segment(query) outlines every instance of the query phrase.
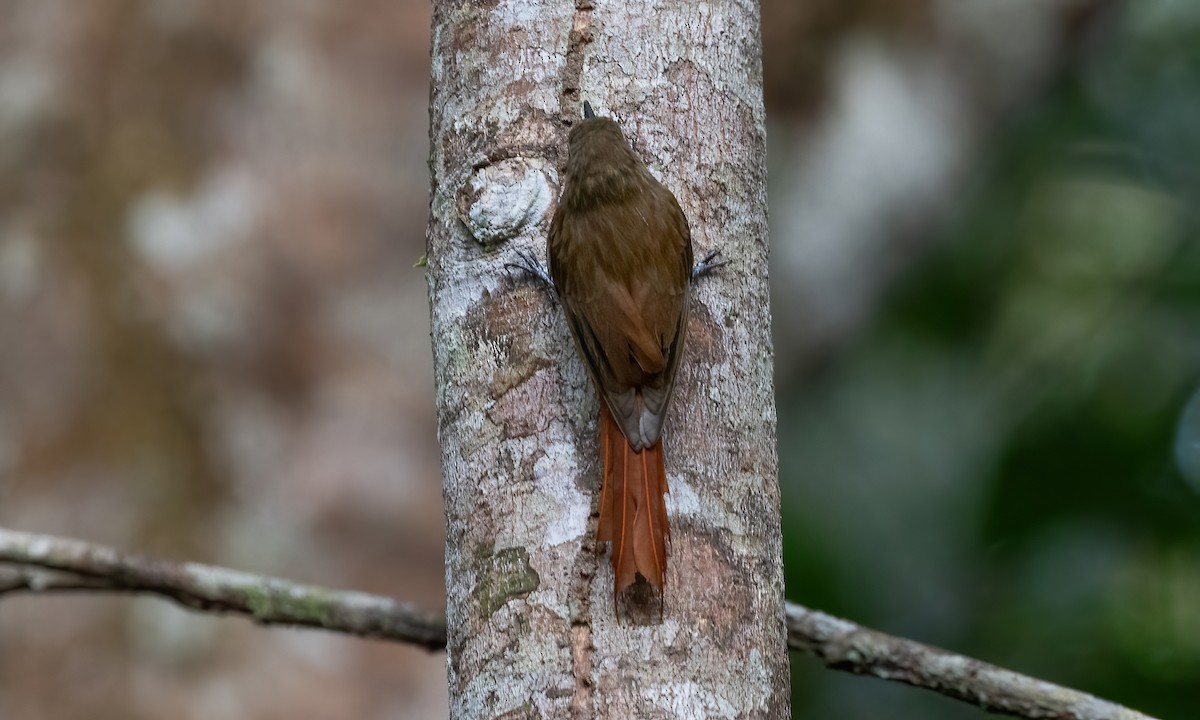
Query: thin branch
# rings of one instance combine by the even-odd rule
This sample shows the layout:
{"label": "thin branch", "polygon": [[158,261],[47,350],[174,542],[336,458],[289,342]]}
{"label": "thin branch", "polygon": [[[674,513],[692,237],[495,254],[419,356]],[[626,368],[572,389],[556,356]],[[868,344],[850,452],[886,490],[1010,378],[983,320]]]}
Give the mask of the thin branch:
{"label": "thin branch", "polygon": [[120,589],[104,579],[80,577],[72,575],[62,576],[42,571],[17,568],[0,567],[0,596],[11,593],[21,592],[44,593],[86,592],[93,593]]}
{"label": "thin branch", "polygon": [[789,603],[787,609],[788,643],[790,648],[814,655],[830,668],[921,687],[978,706],[987,711],[1026,718],[1052,718],[1056,720],[1155,720],[1149,716],[1081,692],[1007,670],[984,662],[871,629],[830,615]]}
{"label": "thin branch", "polygon": [[[197,611],[242,614],[261,624],[309,627],[373,638],[411,643],[433,650],[445,647],[446,622],[439,616],[389,598],[357,592],[327,589],[210,566],[169,562],[133,555],[81,541],[0,529],[0,562],[11,567],[0,566],[0,596],[10,593],[110,592],[158,594]],[[816,656],[829,668],[905,683],[934,691],[993,712],[1031,719],[1078,720],[1155,720],[1149,716],[1083,693],[912,641],[890,635],[791,603],[787,605],[788,647]]]}
{"label": "thin branch", "polygon": [[[445,619],[397,600],[358,592],[333,590],[193,563],[173,563],[119,552],[113,549],[75,540],[16,532],[0,528],[0,562],[55,571],[68,576],[43,578],[18,571],[0,575],[0,592],[54,592],[86,590],[158,594],[194,610],[244,615],[263,625],[282,625],[318,628],[360,636],[413,643],[434,651],[445,647]],[[99,581],[93,588],[83,585]]]}

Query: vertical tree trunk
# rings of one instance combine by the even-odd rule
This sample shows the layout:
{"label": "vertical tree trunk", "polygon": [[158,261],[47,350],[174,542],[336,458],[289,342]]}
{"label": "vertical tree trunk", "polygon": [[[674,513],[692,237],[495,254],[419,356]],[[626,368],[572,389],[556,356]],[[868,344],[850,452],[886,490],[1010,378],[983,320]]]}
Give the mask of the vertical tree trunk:
{"label": "vertical tree trunk", "polygon": [[[449,683],[453,718],[785,718],[789,716],[768,294],[764,124],[758,4],[749,0],[698,2],[500,0],[465,2],[434,2],[431,132],[433,177],[428,262],[448,533],[447,560]],[[607,548],[594,543],[599,473],[596,431],[597,399],[572,346],[560,309],[537,285],[504,272],[516,246],[544,255],[546,226],[559,190],[569,124],[579,117],[581,99],[618,120],[649,166],[678,197],[691,223],[696,255],[720,248],[730,263],[699,283],[692,299],[687,345],[665,436],[672,531],[663,622],[644,626],[615,619]]]}

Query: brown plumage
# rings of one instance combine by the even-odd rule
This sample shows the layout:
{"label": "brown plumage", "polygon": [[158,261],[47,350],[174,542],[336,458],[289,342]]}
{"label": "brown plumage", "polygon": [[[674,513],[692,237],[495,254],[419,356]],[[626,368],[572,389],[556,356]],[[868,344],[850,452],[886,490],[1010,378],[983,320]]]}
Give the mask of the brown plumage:
{"label": "brown plumage", "polygon": [[635,584],[638,574],[661,592],[664,586],[669,528],[663,496],[668,490],[660,435],[682,352],[693,258],[688,222],[673,194],[652,176],[611,119],[593,117],[585,105],[585,119],[571,129],[565,189],[554,216],[549,235],[550,272],[577,347],[602,398],[600,429],[603,477],[598,538],[611,543],[615,595]]}

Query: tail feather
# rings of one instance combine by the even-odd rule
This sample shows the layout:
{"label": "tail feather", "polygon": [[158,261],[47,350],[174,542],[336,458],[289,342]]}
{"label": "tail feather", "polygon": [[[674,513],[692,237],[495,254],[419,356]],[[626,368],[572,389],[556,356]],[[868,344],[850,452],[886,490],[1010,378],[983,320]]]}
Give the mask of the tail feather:
{"label": "tail feather", "polygon": [[612,542],[612,561],[614,576],[614,593],[619,594],[635,583],[639,574],[660,592],[664,589],[666,571],[666,544],[669,532],[664,496],[668,490],[661,439],[652,446],[638,453],[633,450],[606,406],[601,402],[601,444],[604,468],[597,539]]}

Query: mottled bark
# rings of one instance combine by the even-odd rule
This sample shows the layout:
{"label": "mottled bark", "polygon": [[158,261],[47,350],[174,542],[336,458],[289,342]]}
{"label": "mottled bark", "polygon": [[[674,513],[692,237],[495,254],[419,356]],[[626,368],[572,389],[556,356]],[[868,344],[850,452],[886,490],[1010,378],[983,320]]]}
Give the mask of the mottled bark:
{"label": "mottled bark", "polygon": [[[758,4],[751,2],[518,2],[435,3],[433,24],[432,191],[428,263],[448,531],[447,554],[449,684],[454,718],[678,717],[783,718],[789,715],[768,296],[764,142]],[[676,194],[690,220],[697,256],[719,247],[731,262],[699,284],[692,301],[687,347],[665,435],[672,535],[663,623],[643,625],[616,621],[606,548],[594,543],[598,477],[596,397],[571,343],[560,309],[538,286],[503,270],[518,246],[543,255],[546,226],[559,191],[568,125],[579,115],[582,98],[619,121],[651,169]]]}

